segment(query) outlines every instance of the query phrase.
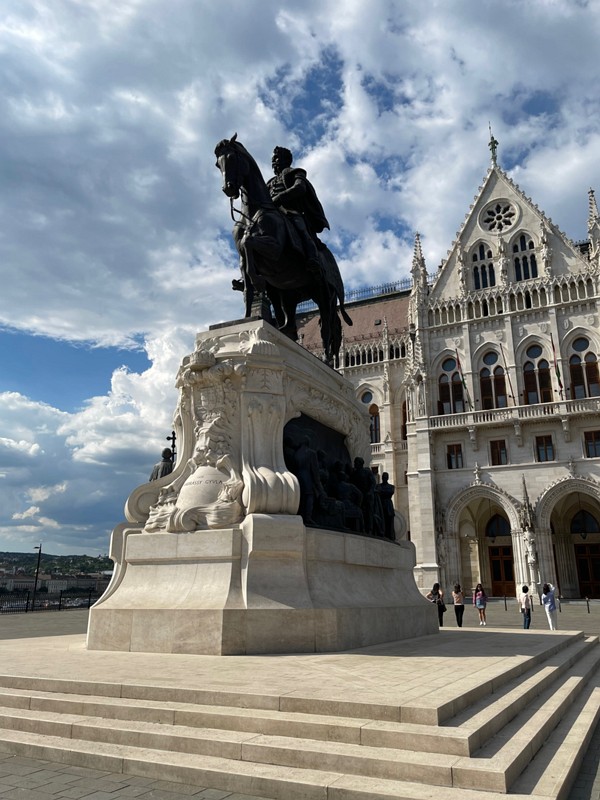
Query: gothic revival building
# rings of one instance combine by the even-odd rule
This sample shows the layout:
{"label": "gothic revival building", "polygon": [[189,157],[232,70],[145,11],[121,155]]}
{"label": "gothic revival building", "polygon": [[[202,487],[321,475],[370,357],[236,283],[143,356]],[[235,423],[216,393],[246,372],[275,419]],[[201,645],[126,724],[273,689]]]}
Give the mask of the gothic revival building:
{"label": "gothic revival building", "polygon": [[[345,327],[338,368],[355,386],[357,397],[370,408],[373,471],[388,472],[396,488],[396,538],[410,538],[416,546],[416,581],[424,591],[438,579],[447,592],[457,580],[468,590],[480,581],[495,596],[514,595],[522,584],[555,583],[564,597],[600,597],[600,328],[600,218],[593,190],[589,194],[588,241],[574,244],[515,184],[496,162],[496,142],[492,140],[492,164],[448,255],[433,278],[429,279],[418,234],[415,241],[411,283],[404,291],[399,283],[381,287],[349,305],[354,327]],[[309,313],[301,330],[301,344],[319,354],[318,320]]]}

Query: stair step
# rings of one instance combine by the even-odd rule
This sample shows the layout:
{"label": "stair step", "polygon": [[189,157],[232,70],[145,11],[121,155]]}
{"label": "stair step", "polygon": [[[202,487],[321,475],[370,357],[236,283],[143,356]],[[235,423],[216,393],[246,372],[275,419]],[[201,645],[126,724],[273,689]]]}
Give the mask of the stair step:
{"label": "stair step", "polygon": [[200,728],[208,728],[304,738],[320,741],[333,741],[370,746],[455,755],[469,755],[472,750],[469,746],[470,733],[448,728],[439,728],[407,723],[393,723],[363,719],[266,711],[258,709],[244,709],[221,706],[195,706],[191,704],[164,704],[115,698],[100,698],[92,699],[88,696],[33,692],[16,690],[0,692],[0,709],[16,708],[34,711],[70,714],[113,720],[135,720]]}
{"label": "stair step", "polygon": [[22,710],[17,714],[0,708],[0,729],[25,732],[82,741],[95,742],[218,757],[284,766],[323,770],[394,779],[415,780],[436,785],[452,786],[452,767],[458,757],[435,753],[423,753],[336,742],[191,727],[136,721],[116,721],[82,716]]}
{"label": "stair step", "polygon": [[[95,742],[65,741],[58,737],[50,737],[17,731],[7,731],[0,743],[0,751],[73,765],[174,782],[205,786],[221,790],[261,796],[275,800],[392,800],[463,800],[481,800],[481,791],[428,786],[415,782],[348,775],[322,770],[286,767],[183,753],[165,753],[161,751]],[[496,793],[486,793],[486,800],[506,800],[506,796]],[[537,800],[530,795],[511,795],[511,800]]]}
{"label": "stair step", "polygon": [[563,787],[572,785],[577,775],[591,739],[600,720],[600,675],[597,675],[592,686],[588,686],[565,715],[562,720],[526,769],[510,788],[514,791],[529,794],[545,795],[556,798]]}
{"label": "stair step", "polygon": [[463,759],[453,769],[453,786],[507,792],[551,734],[598,669],[598,648],[595,648],[575,664],[564,677],[536,698],[534,702],[487,744],[477,752],[475,758]]}
{"label": "stair step", "polygon": [[562,676],[579,660],[591,653],[600,664],[600,648],[598,644],[598,637],[587,637],[567,649],[561,649],[534,671],[520,676],[507,684],[495,693],[496,699],[492,701],[480,701],[451,720],[448,724],[462,732],[469,744],[469,754],[473,754],[479,749],[540,695]]}
{"label": "stair step", "polygon": [[506,670],[498,659],[492,669],[473,667],[481,686],[467,680],[463,696],[457,681],[454,701],[444,701],[451,693],[439,691],[450,678],[436,673],[429,694],[413,704],[396,705],[369,701],[369,693],[351,700],[211,690],[207,691],[151,685],[0,676],[0,751],[66,763],[285,800],[433,800],[475,800],[500,798],[510,791],[512,800],[563,800],[600,716],[599,638],[570,635],[541,637],[532,649],[535,655],[509,658]]}

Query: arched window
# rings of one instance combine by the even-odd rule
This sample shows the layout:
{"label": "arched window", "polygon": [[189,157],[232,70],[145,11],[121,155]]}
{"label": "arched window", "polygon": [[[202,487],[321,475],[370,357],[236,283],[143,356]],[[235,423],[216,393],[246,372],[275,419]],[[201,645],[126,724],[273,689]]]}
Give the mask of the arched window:
{"label": "arched window", "polygon": [[473,264],[473,286],[475,290],[495,286],[495,273],[492,261],[492,252],[487,243],[480,243],[471,256]]}
{"label": "arched window", "polygon": [[503,408],[507,407],[507,400],[505,372],[501,365],[496,365],[498,360],[498,354],[493,351],[488,351],[483,358],[485,366],[480,371],[480,383],[481,409]]}
{"label": "arched window", "polygon": [[587,538],[588,533],[596,533],[600,532],[600,525],[594,516],[589,512],[582,509],[573,516],[570,526],[570,532],[573,534],[580,534],[583,539]]}
{"label": "arched window", "polygon": [[372,404],[369,408],[370,422],[370,439],[371,443],[376,443],[380,442],[380,422],[379,409],[376,404]]}
{"label": "arched window", "polygon": [[528,346],[526,354],[529,359],[523,366],[524,400],[524,404],[533,404],[551,402],[553,398],[549,365],[548,361],[541,357],[543,353],[541,346],[537,344]]}
{"label": "arched window", "polygon": [[577,399],[600,396],[600,380],[597,357],[591,349],[591,344],[588,338],[583,336],[575,339],[571,346],[575,353],[570,356],[569,363],[571,387],[570,385],[571,399]]}
{"label": "arched window", "polygon": [[536,245],[528,234],[521,234],[513,245],[515,280],[516,282],[527,280],[538,277],[538,271],[536,258],[534,250]]}
{"label": "arched window", "polygon": [[485,531],[485,535],[494,541],[497,537],[510,536],[510,526],[507,520],[503,516],[496,514],[491,517],[486,526]]}
{"label": "arched window", "polygon": [[370,419],[370,439],[371,443],[378,443],[380,440],[380,428],[379,407],[373,402],[373,394],[369,389],[363,391],[360,397],[361,402],[369,406],[368,410]]}
{"label": "arched window", "polygon": [[451,357],[444,360],[442,366],[443,374],[440,376],[438,384],[439,394],[438,411],[439,415],[463,412],[465,410],[463,392],[463,387],[461,377],[458,371],[456,359]]}

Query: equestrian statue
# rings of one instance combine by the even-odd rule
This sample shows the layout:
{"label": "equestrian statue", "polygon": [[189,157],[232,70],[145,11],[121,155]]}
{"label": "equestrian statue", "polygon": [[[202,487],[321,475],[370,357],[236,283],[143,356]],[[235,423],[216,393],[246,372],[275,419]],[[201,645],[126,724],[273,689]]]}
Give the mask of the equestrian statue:
{"label": "equestrian statue", "polygon": [[[292,167],[292,153],[285,148],[275,147],[272,162],[275,176],[266,184],[255,160],[235,136],[222,140],[215,149],[216,163],[223,177],[223,191],[230,199],[232,216],[234,220],[233,239],[240,258],[241,281],[233,280],[233,288],[244,291],[246,317],[251,316],[254,300],[264,292],[273,308],[277,325],[283,334],[297,341],[296,306],[304,300],[313,300],[319,309],[321,332],[326,362],[332,365],[341,345],[342,329],[338,311],[349,326],[352,322],[344,307],[344,289],[338,265],[328,247],[316,236],[329,225],[315,191],[304,170]],[[233,201],[241,197],[240,219],[235,221]]]}

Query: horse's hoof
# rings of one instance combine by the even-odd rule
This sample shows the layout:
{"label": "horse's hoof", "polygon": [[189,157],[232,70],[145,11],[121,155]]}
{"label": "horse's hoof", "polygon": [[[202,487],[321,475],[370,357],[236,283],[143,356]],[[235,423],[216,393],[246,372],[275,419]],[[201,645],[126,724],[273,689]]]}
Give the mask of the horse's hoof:
{"label": "horse's hoof", "polygon": [[243,281],[238,279],[233,279],[232,282],[232,289],[236,291],[241,291],[243,292],[245,287]]}

